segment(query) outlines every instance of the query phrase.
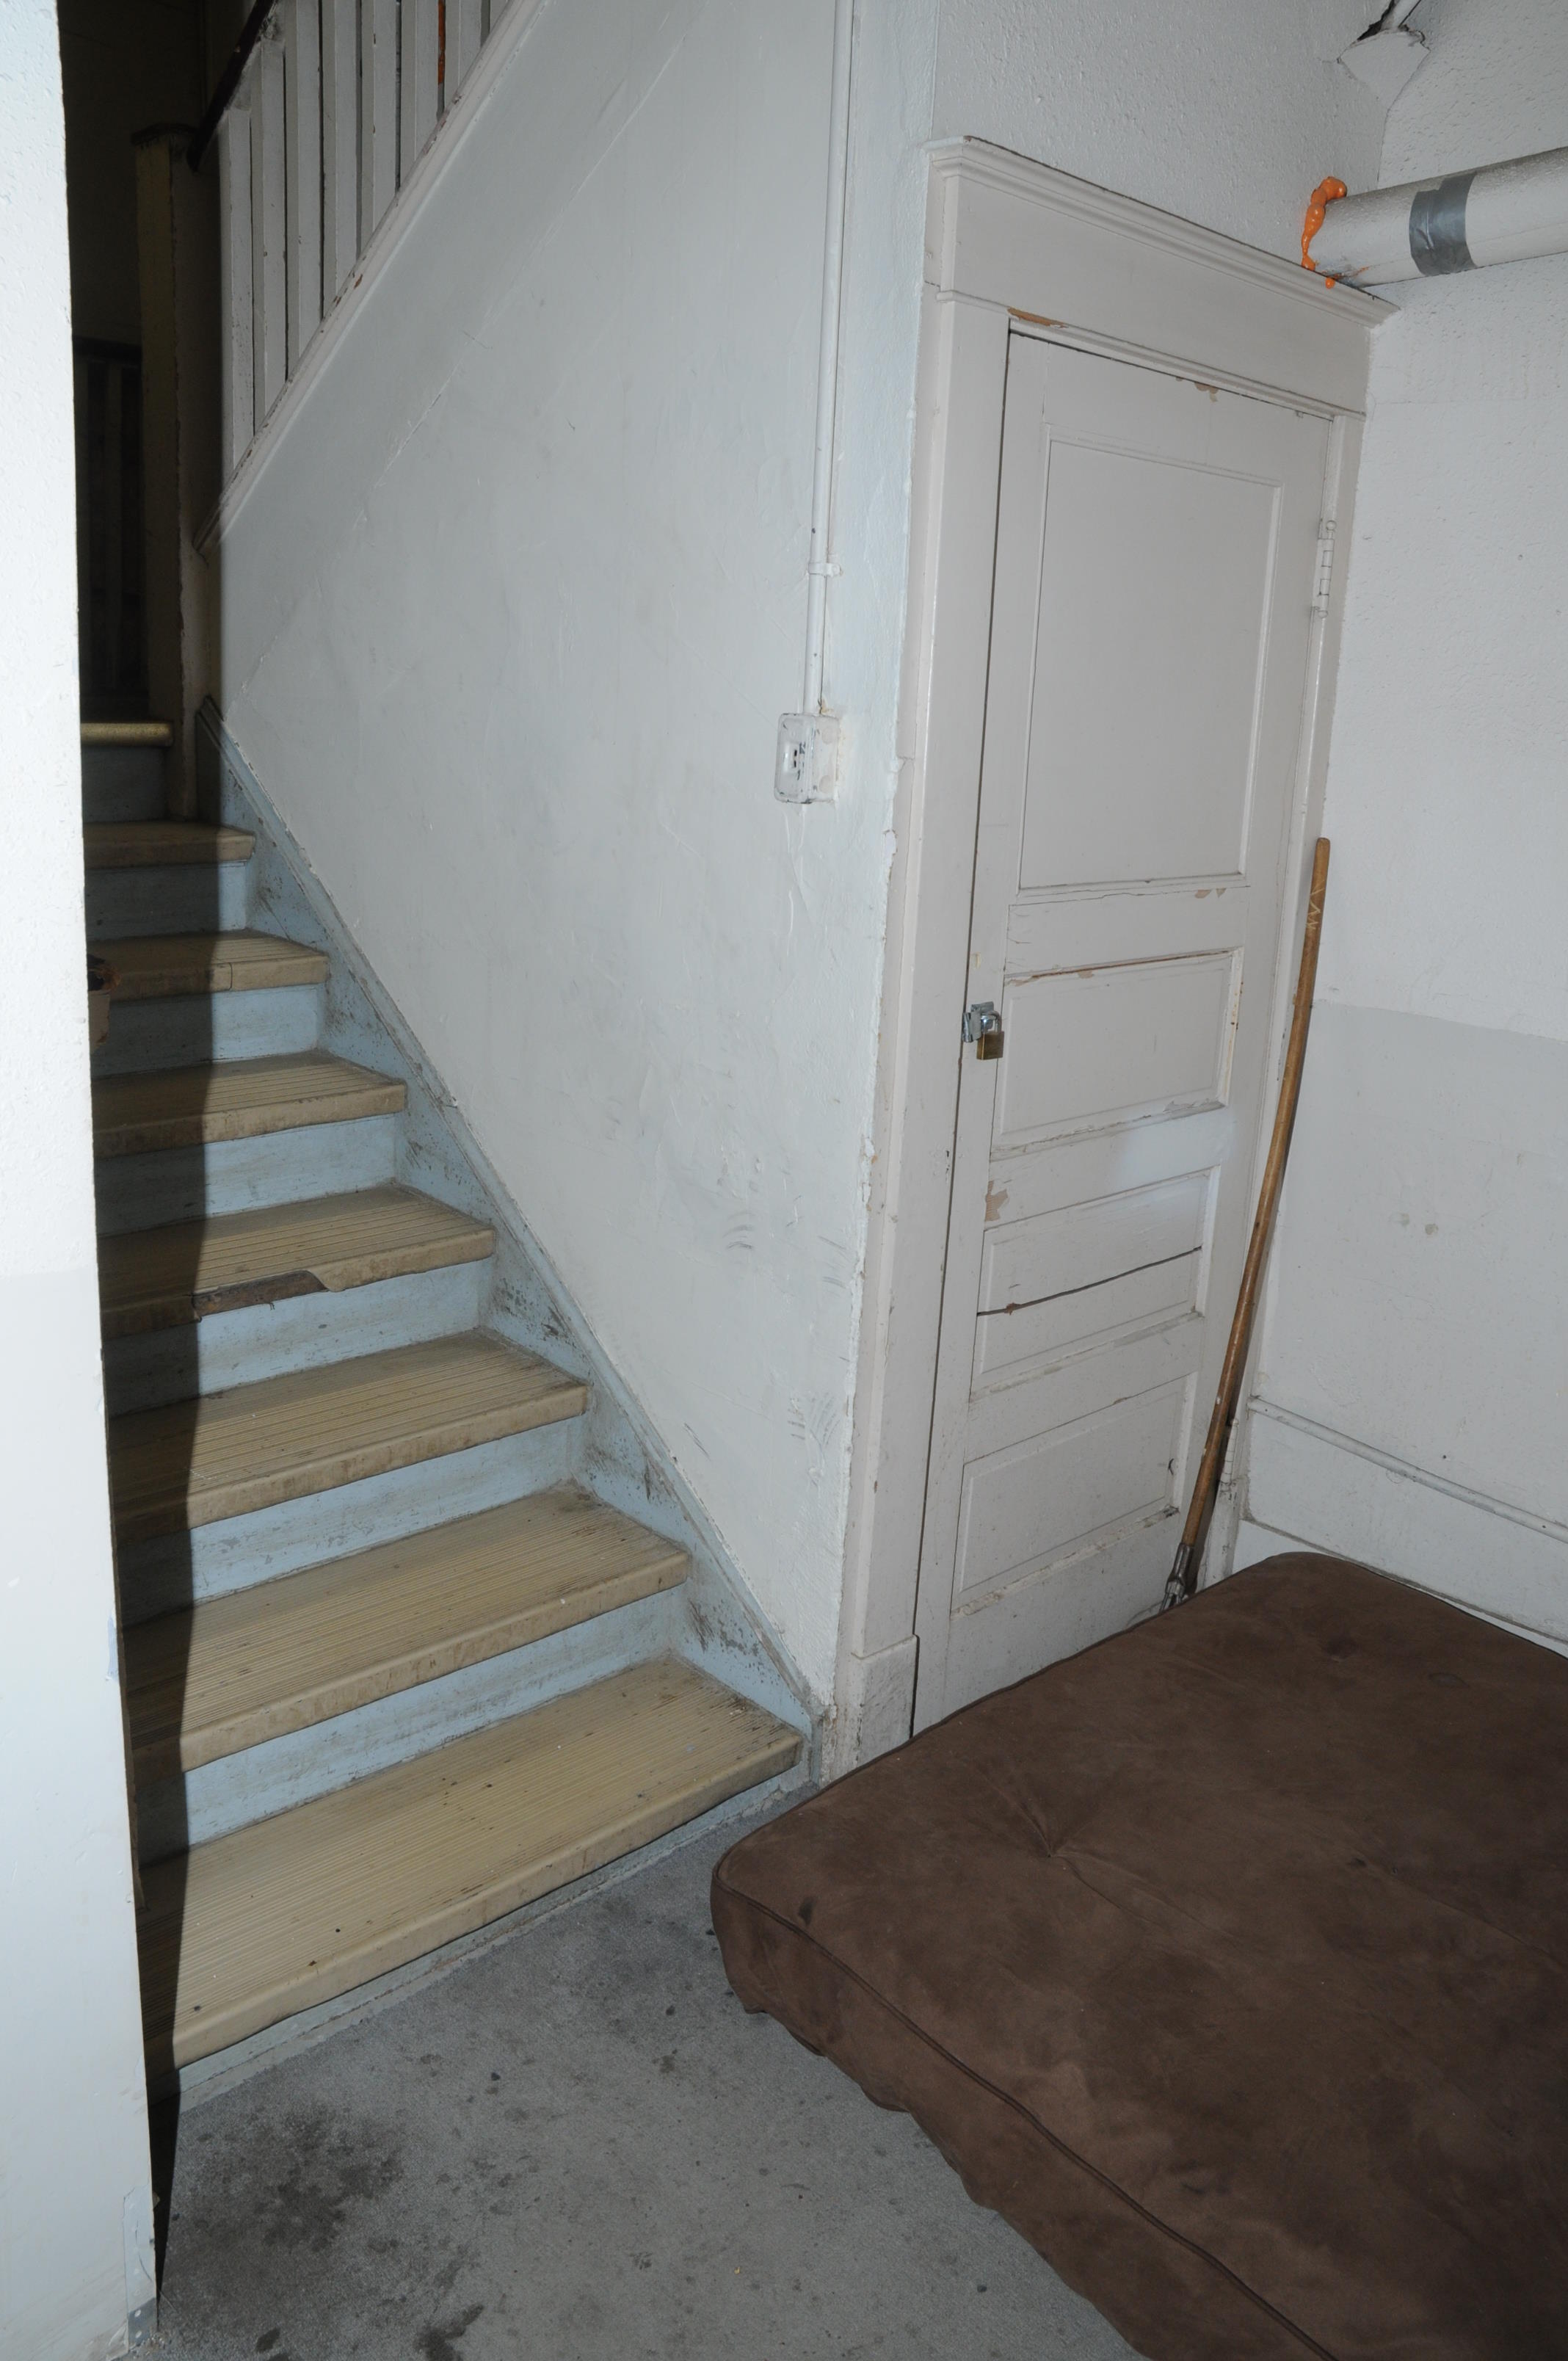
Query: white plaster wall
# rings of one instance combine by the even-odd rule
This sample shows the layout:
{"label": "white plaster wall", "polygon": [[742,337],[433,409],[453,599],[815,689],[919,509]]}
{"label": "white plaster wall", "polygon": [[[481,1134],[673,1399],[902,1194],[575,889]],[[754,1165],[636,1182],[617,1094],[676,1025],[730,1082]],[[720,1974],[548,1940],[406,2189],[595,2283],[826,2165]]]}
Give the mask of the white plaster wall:
{"label": "white plaster wall", "polygon": [[[1317,1435],[1310,1447],[1257,1429],[1248,1510],[1256,1525],[1322,1540],[1557,1637],[1568,1632],[1568,1229],[1562,1217],[1568,1176],[1568,257],[1399,287],[1399,314],[1378,332],[1357,511],[1325,826],[1335,845],[1315,1031],[1282,1226],[1258,1392]],[[1431,0],[1418,16],[1431,55],[1389,114],[1382,183],[1525,154],[1568,137],[1568,13],[1550,0]]]}
{"label": "white plaster wall", "polygon": [[221,699],[230,724],[603,1343],[657,1424],[774,1631],[819,1699],[834,1683],[897,720],[927,143],[936,132],[982,135],[1288,253],[1308,191],[1327,168],[1372,176],[1381,115],[1332,58],[1375,11],[1365,0],[1207,0],[1201,9],[954,0],[861,0],[856,79],[828,690],[848,730],[839,805],[788,815],[770,796],[776,715],[799,698],[831,28],[831,1],[682,0],[653,13],[614,0],[546,5],[221,544]]}
{"label": "white plaster wall", "polygon": [[0,2352],[28,2361],[82,2361],[124,2334],[126,2312],[126,2203],[135,2241],[150,2238],[151,2215],[99,1359],[86,1028],[77,697],[71,345],[60,56],[50,0],[10,0],[0,15],[0,1791],[7,1800],[0,1870]]}
{"label": "white plaster wall", "polygon": [[1374,174],[1385,116],[1379,101],[1334,60],[1381,11],[1369,0],[943,0],[935,102],[937,137],[980,137],[1281,255],[1298,255],[1306,198],[1327,171],[1363,186]]}
{"label": "white plaster wall", "polygon": [[859,1213],[859,1178],[879,914],[878,818],[864,805],[790,819],[771,796],[777,714],[799,702],[832,22],[830,0],[779,10],[765,0],[580,0],[543,7],[222,547],[222,705],[237,737],[610,1356],[642,1400],[786,1649],[820,1697],[831,1682]]}

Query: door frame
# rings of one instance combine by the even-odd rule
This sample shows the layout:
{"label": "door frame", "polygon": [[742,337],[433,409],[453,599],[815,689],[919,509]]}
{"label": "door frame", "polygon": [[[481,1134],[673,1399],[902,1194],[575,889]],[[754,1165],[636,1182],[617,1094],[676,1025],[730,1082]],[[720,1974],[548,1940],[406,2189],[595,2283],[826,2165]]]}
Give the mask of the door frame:
{"label": "door frame", "polygon": [[[1311,412],[1331,421],[1326,518],[1334,527],[1326,599],[1317,601],[1288,859],[1297,894],[1275,966],[1272,1076],[1277,1081],[1324,786],[1372,331],[1393,308],[1364,291],[1331,285],[1300,267],[982,142],[960,139],[930,152],[913,458],[908,590],[900,696],[896,790],[836,1692],[824,1755],[829,1777],[905,1740],[911,1727],[916,1660],[916,1609],[948,1217],[989,656],[993,557],[1009,338],[1023,332]],[[1255,1197],[1273,1093],[1265,1088],[1250,1185]],[[1234,1520],[1210,1538],[1210,1564],[1231,1554]]]}

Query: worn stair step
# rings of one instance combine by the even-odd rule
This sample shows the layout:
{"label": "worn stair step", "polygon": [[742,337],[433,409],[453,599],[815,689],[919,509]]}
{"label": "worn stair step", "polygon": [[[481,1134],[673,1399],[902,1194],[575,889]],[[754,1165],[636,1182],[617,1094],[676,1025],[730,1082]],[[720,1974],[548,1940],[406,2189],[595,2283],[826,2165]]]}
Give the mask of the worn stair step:
{"label": "worn stair step", "polygon": [[330,963],[326,954],[314,948],[247,928],[237,932],[136,937],[99,942],[94,948],[115,972],[113,997],[115,1002],[313,984],[326,980]]}
{"label": "worn stair step", "polygon": [[157,1865],[146,1872],[140,1932],[144,2025],[150,2070],[165,2073],[404,1963],[663,1835],[746,1788],[787,1771],[800,1754],[799,1733],[684,1663],[664,1659],[578,1690],[525,1714]]}
{"label": "worn stair step", "polygon": [[403,1082],[317,1050],[101,1077],[93,1083],[94,1154],[102,1158],[186,1148],[397,1112],[406,1104]]}
{"label": "worn stair step", "polygon": [[98,1250],[104,1340],[193,1323],[212,1315],[313,1293],[336,1292],[489,1256],[495,1235],[489,1224],[411,1190],[393,1185],[104,1237]]}
{"label": "worn stair step", "polygon": [[305,1054],[321,1049],[325,994],[323,983],[312,982],[305,984],[122,1000],[115,994],[104,1039],[93,1046],[92,1072],[97,1078]]}
{"label": "worn stair step", "polygon": [[148,1785],[518,1648],[680,1584],[688,1567],[685,1552],[572,1486],[561,1487],[133,1628],[126,1635],[128,1705],[137,1784]]}
{"label": "worn stair step", "polygon": [[588,1400],[587,1385],[488,1333],[476,1332],[378,1353],[114,1418],[109,1422],[110,1481],[116,1537],[122,1549],[161,1533],[186,1531],[581,1414]]}
{"label": "worn stair step", "polygon": [[247,862],[254,851],[254,835],[235,828],[194,821],[141,820],[87,824],[83,830],[85,862],[88,870],[197,865]]}

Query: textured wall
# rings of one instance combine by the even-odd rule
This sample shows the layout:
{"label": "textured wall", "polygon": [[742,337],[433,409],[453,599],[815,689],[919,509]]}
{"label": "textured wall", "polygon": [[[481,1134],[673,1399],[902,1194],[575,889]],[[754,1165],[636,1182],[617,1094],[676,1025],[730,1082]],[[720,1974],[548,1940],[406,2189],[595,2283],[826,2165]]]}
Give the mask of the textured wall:
{"label": "textured wall", "polygon": [[9,0],[0,17],[0,938],[5,965],[0,1028],[0,1791],[5,1798],[0,1951],[0,2352],[31,2361],[86,2361],[126,2326],[126,2202],[134,2236],[150,2239],[151,2215],[103,1423],[90,1127],[77,701],[70,323],[60,60],[50,0]]}
{"label": "textured wall", "polygon": [[1298,254],[1306,197],[1328,170],[1362,186],[1373,177],[1384,118],[1380,103],[1333,61],[1380,12],[1372,0],[944,0],[934,110],[938,137],[978,136],[1279,254]]}
{"label": "textured wall", "polygon": [[[1562,1113],[1568,1094],[1568,257],[1402,287],[1376,348],[1325,824],[1335,851],[1319,996],[1334,1016],[1311,1051],[1297,1166],[1288,1189],[1261,1393],[1326,1431],[1317,1448],[1338,1543],[1555,1634],[1568,1637],[1568,1347],[1561,1309],[1568,1295],[1568,1141]],[[1382,183],[1497,160],[1563,141],[1568,122],[1568,15],[1552,0],[1450,0],[1418,16],[1432,53],[1389,115]],[[1263,1526],[1306,1514],[1269,1447],[1255,1465],[1250,1513]],[[1395,1463],[1385,1484],[1342,1462],[1356,1447]],[[1406,1469],[1460,1492],[1422,1493]],[[1346,1518],[1331,1494],[1365,1504]]]}
{"label": "textured wall", "polygon": [[864,1102],[877,913],[864,811],[788,818],[771,796],[776,716],[800,697],[831,22],[830,0],[783,13],[759,0],[682,0],[655,13],[606,0],[544,7],[223,547],[223,694],[229,722],[606,1348],[640,1394],[795,1661],[821,1693],[830,1678]]}

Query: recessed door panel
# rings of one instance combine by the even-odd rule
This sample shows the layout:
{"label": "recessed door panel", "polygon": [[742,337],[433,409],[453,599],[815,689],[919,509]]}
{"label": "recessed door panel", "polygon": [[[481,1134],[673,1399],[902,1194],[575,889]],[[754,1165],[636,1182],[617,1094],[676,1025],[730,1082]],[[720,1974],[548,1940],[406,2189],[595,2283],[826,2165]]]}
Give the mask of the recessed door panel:
{"label": "recessed door panel", "polygon": [[1204,1171],[988,1226],[983,1239],[978,1310],[985,1315],[1024,1307],[1054,1293],[1083,1290],[1144,1268],[1185,1255],[1202,1245],[1212,1175]]}
{"label": "recessed door panel", "polygon": [[1024,1378],[1074,1350],[1160,1322],[1180,1318],[1197,1308],[1203,1257],[1197,1250],[1103,1281],[979,1317],[976,1325],[974,1389]]}
{"label": "recessed door panel", "polygon": [[1025,887],[1240,873],[1242,869],[1278,487],[1198,461],[1051,439],[1021,884]]}
{"label": "recessed door panel", "polygon": [[1206,1171],[988,1227],[982,1250],[974,1367],[975,1388],[1009,1381],[1051,1358],[1149,1323],[1183,1317],[1198,1308],[1212,1175]]}
{"label": "recessed door panel", "polygon": [[1239,954],[1223,953],[1179,960],[1118,964],[1062,974],[1031,977],[1008,985],[1003,1005],[1006,1053],[997,1092],[995,1146],[1003,1149],[1048,1131],[1187,1114],[1225,1103],[1240,962]]}
{"label": "recessed door panel", "polygon": [[1188,1389],[1177,1384],[1108,1409],[966,1465],[962,1479],[954,1602],[962,1612],[981,1595],[1047,1572],[1053,1565],[1133,1522],[1146,1522],[1168,1510]]}
{"label": "recessed door panel", "polygon": [[1329,439],[1323,420],[1014,333],[1008,365],[967,999],[992,1000],[1003,1013],[1002,1055],[981,1060],[960,1045],[950,1213],[919,1578],[916,1727],[1157,1608],[1188,1488],[1196,1405],[1212,1400],[1241,1265],[1271,1059],[1271,1015],[1312,631],[1312,587]]}

